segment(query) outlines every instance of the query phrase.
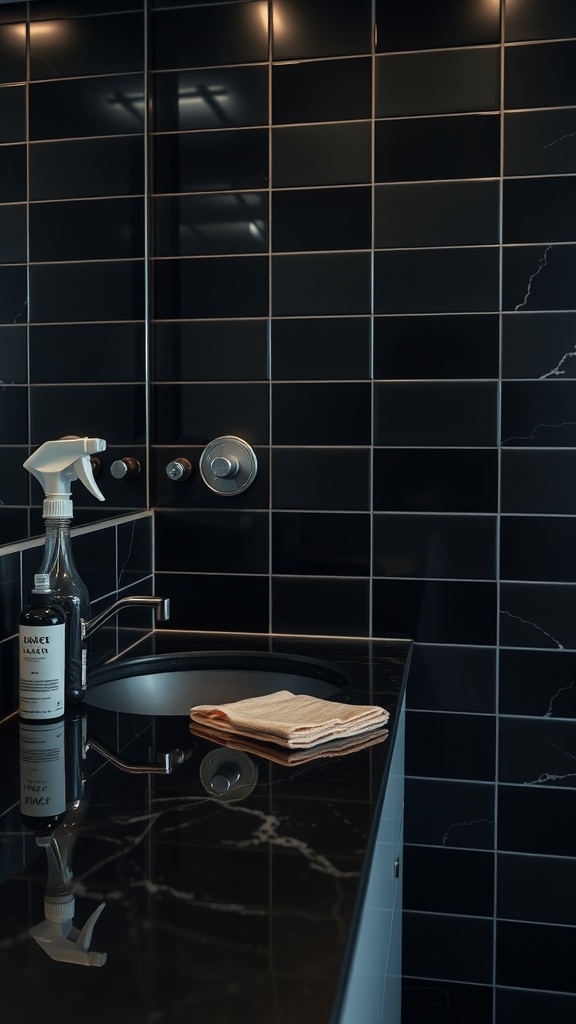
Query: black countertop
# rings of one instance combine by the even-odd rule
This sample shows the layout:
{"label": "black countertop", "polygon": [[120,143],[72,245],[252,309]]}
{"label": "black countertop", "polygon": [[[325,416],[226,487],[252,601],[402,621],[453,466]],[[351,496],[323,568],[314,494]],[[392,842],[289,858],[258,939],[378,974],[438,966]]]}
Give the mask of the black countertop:
{"label": "black countertop", "polygon": [[[53,961],[28,933],[42,919],[48,864],[31,831],[22,824],[19,807],[19,721],[15,716],[0,727],[0,906],[0,1008],[3,1024],[50,1024],[77,1017],[87,1024],[177,1024],[194,1020],[207,1024],[327,1024],[338,1019],[386,783],[410,645],[406,642],[210,635],[164,631],[144,640],[130,655],[195,650],[247,650],[272,651],[320,659],[345,668],[351,682],[337,699],[384,706],[391,712],[387,738],[358,752],[286,766],[250,754],[255,777],[238,800],[227,801],[207,794],[200,777],[202,761],[217,749],[213,743],[190,734],[188,719],[119,715],[83,705],[67,722],[68,825],[60,826],[67,837],[75,903],[74,925],[80,929],[101,902],[106,904],[95,925],[90,949],[108,953],[104,966],[92,968]],[[129,774],[108,762],[92,748],[83,766],[73,759],[69,740],[79,729],[129,762],[148,762],[160,751],[181,748],[188,759],[169,775]],[[80,805],[72,810],[70,793],[75,786]]]}

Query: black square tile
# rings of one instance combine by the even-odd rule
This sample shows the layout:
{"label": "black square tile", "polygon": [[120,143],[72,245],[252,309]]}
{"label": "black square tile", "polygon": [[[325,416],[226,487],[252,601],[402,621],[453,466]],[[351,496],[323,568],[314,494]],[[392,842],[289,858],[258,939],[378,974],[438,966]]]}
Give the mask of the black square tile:
{"label": "black square tile", "polygon": [[144,323],[126,323],[34,325],[30,327],[30,376],[32,384],[49,383],[114,383],[144,381],[146,377],[145,342]]}
{"label": "black square tile", "polygon": [[369,119],[372,113],[371,86],[371,61],[369,56],[336,60],[310,61],[272,66],[272,121],[274,125],[296,123]]}
{"label": "black square tile", "polygon": [[142,74],[121,75],[38,83],[31,83],[29,94],[30,140],[63,139],[107,135],[141,134],[143,130],[144,98],[144,83]]}
{"label": "black square tile", "polygon": [[144,261],[120,261],[35,265],[30,268],[30,295],[31,319],[37,323],[98,321],[109,320],[141,320],[144,315]]}
{"label": "black square tile", "polygon": [[[296,509],[350,511],[368,511],[370,506],[370,452],[368,448],[275,448],[272,455],[272,506],[277,509]],[[347,481],[346,489],[341,486],[342,478]]]}
{"label": "black square tile", "polygon": [[526,0],[522,4],[508,3],[506,7],[505,18],[505,35],[506,41],[554,38],[576,36],[576,11],[571,3],[564,0],[549,0],[544,6],[536,0]]}
{"label": "black square tile", "polygon": [[0,594],[2,599],[0,603],[0,639],[4,640],[17,632],[17,622],[21,607],[20,578],[20,557],[17,552],[0,557]]}
{"label": "black square tile", "polygon": [[377,511],[428,512],[494,512],[497,508],[497,450],[431,449],[416,449],[377,449],[374,453],[374,504]]}
{"label": "black square tile", "polygon": [[508,450],[504,448],[502,454],[501,488],[502,500],[502,512],[509,512],[539,514],[576,514],[576,495],[572,486],[573,474],[576,470],[576,452],[568,449],[560,449]]}
{"label": "black square tile", "polygon": [[27,71],[26,64],[26,24],[10,24],[0,25],[0,83],[22,82],[26,80]]}
{"label": "black square tile", "polygon": [[256,253],[268,251],[268,194],[264,192],[236,192],[206,195],[159,197],[153,200],[154,236],[154,254],[158,256],[187,256],[191,255]]}
{"label": "black square tile", "polygon": [[263,6],[260,2],[232,3],[210,6],[194,6],[188,9],[159,11],[152,17],[151,31],[152,45],[151,65],[153,69],[187,68],[266,61],[268,56],[268,26],[266,17],[262,18]]}
{"label": "black square tile", "polygon": [[268,444],[268,406],[269,398],[267,383],[238,384],[230,383],[207,384],[156,385],[154,389],[154,442],[158,444],[173,444],[184,443],[205,445],[214,438],[230,434],[244,438],[251,445]]}
{"label": "black square tile", "polygon": [[576,171],[576,110],[572,108],[512,112],[504,115],[504,169],[506,175],[570,173]]}
{"label": "black square tile", "polygon": [[[492,917],[494,898],[494,858],[493,853],[445,848],[405,845],[404,850],[404,865],[403,908],[407,910],[445,914],[465,914],[475,916]],[[470,877],[475,879],[475,884],[470,886]],[[434,878],[434,886],[429,885],[430,878]]]}
{"label": "black square tile", "polygon": [[377,382],[375,386],[375,444],[386,446],[466,446],[487,447],[496,444],[497,420],[497,382],[396,382]]}
{"label": "black square tile", "polygon": [[520,582],[503,582],[501,586],[500,639],[503,646],[549,649],[576,649],[576,630],[572,613],[572,604],[574,597],[574,585],[569,584]]}
{"label": "black square tile", "polygon": [[35,203],[30,205],[30,262],[75,261],[98,259],[124,259],[144,257],[144,200],[140,198],[120,199],[79,200],[63,203]]}
{"label": "black square tile", "polygon": [[495,788],[493,784],[439,780],[407,778],[405,794],[405,842],[457,848],[494,849]]}
{"label": "black square tile", "polygon": [[127,14],[113,14],[54,21],[33,21],[30,26],[30,74],[32,80],[40,80],[138,71],[142,70],[144,62],[144,21],[141,13]]}
{"label": "black square tile", "polygon": [[267,380],[267,321],[263,320],[237,320],[178,322],[160,322],[154,325],[153,338],[153,376],[156,381],[183,381]]}
{"label": "black square tile", "polygon": [[370,53],[372,40],[372,12],[370,0],[357,0],[353,6],[345,0],[287,0],[274,14],[272,30],[272,54],[274,60],[287,60],[346,54]]}
{"label": "black square tile", "polygon": [[5,264],[26,262],[27,256],[27,212],[25,204],[0,206],[0,263]]}
{"label": "black square tile", "polygon": [[375,255],[375,313],[489,312],[498,309],[499,273],[499,253],[497,247],[473,248],[428,249],[409,251],[378,251]]}
{"label": "black square tile", "polygon": [[433,978],[486,983],[490,983],[492,975],[493,947],[493,923],[490,919],[451,916],[439,914],[422,914],[408,911],[403,914],[403,972],[408,976],[429,976]]}
{"label": "black square tile", "polygon": [[450,1024],[449,1017],[459,1013],[470,1024],[486,1024],[491,1021],[493,997],[492,986],[461,983],[451,983],[444,980],[440,986],[432,979],[404,979],[402,990],[402,1019],[405,1024]]}
{"label": "black square tile", "polygon": [[104,138],[38,143],[30,145],[30,198],[34,200],[80,198],[92,196],[143,194],[145,149],[143,137],[138,135],[113,138]]}
{"label": "black square tile", "polygon": [[370,375],[370,319],[357,317],[321,318],[272,319],[272,378],[276,380],[339,380],[368,379]]}
{"label": "black square tile", "polygon": [[410,662],[406,700],[408,707],[419,709],[485,713],[495,713],[496,674],[496,651],[490,648],[478,647],[464,647],[416,644],[413,649]]}
{"label": "black square tile", "polygon": [[499,47],[476,49],[435,51],[421,53],[393,54],[376,58],[376,117],[387,117],[497,110],[500,104],[500,56]]}
{"label": "black square tile", "polygon": [[497,243],[499,239],[499,183],[495,181],[480,181],[468,182],[447,182],[377,185],[375,189],[375,245],[384,248],[422,246],[475,245]]}
{"label": "black square tile", "polygon": [[268,605],[268,577],[264,576],[170,573],[156,572],[156,591],[171,599],[171,614],[170,625],[172,629],[261,633],[267,633],[269,628]]}
{"label": "black square tile", "polygon": [[13,0],[13,2],[3,4],[0,13],[0,24],[11,24],[17,22],[21,22],[23,17],[23,10],[18,1],[19,0]]}
{"label": "black square tile", "polygon": [[500,785],[498,796],[498,834],[499,850],[504,851],[573,857],[576,838],[576,826],[574,820],[574,794],[568,789]]}
{"label": "black square tile", "polygon": [[27,300],[26,266],[0,266],[0,324],[6,324],[15,325],[26,322],[28,315]]}
{"label": "black square tile", "polygon": [[370,383],[344,383],[274,384],[272,398],[272,440],[275,445],[370,445],[371,421]]}
{"label": "black square tile", "polygon": [[25,384],[27,380],[27,329],[25,325],[1,326],[0,331],[0,378],[4,384]]}
{"label": "black square tile", "polygon": [[338,124],[307,125],[295,127],[277,127],[272,130],[272,147],[273,187],[285,187],[371,183],[371,128],[369,120]]}
{"label": "black square tile", "polygon": [[505,85],[504,100],[506,109],[512,109],[532,107],[549,107],[574,105],[576,101],[576,84],[572,71],[576,54],[576,41],[565,41],[534,45],[514,46],[506,47],[505,58]]}
{"label": "black square tile", "polygon": [[153,138],[153,188],[156,193],[221,191],[244,189],[260,189],[268,187],[268,145],[266,129],[247,128],[245,129],[160,135]]}
{"label": "black square tile", "polygon": [[370,524],[368,515],[312,512],[274,512],[272,516],[272,572],[282,575],[317,576],[368,576],[370,572]]}
{"label": "black square tile", "polygon": [[300,316],[361,315],[370,313],[371,271],[371,260],[369,251],[346,253],[329,253],[286,255],[275,255],[272,259],[272,312],[274,316]]}
{"label": "black square tile", "polygon": [[272,577],[272,632],[330,636],[367,636],[369,632],[369,581],[360,579]]}
{"label": "black square tile", "polygon": [[0,89],[0,143],[25,141],[26,135],[26,98],[24,85]]}
{"label": "black square tile", "polygon": [[[30,475],[23,467],[23,463],[28,459],[29,451],[27,445],[3,444],[0,448],[0,471],[4,482],[2,488],[2,499],[4,506],[13,505],[28,505],[28,499]],[[28,524],[24,532],[16,539],[22,541],[24,537],[28,536]],[[23,509],[25,516],[27,511]]]}
{"label": "black square tile", "polygon": [[416,642],[479,645],[494,646],[496,638],[496,584],[488,582],[474,582],[398,579],[375,579],[373,589],[373,632],[376,637],[391,637],[411,639]]}
{"label": "black square tile", "polygon": [[376,576],[459,579],[496,579],[496,533],[494,517],[460,516],[441,516],[376,514],[374,518],[374,572]]}
{"label": "black square tile", "polygon": [[0,528],[3,544],[19,542],[28,535],[28,514],[26,509],[21,509],[6,507],[0,508]]}
{"label": "black square tile", "polygon": [[494,716],[420,711],[408,711],[406,725],[406,752],[405,769],[408,776],[493,782],[495,778],[496,749]]}
{"label": "black square tile", "polygon": [[501,578],[507,580],[527,580],[565,582],[572,582],[573,578],[571,568],[576,552],[574,532],[571,519],[564,516],[513,516],[507,515],[502,517],[500,529],[500,570]]}
{"label": "black square tile", "polygon": [[508,313],[503,316],[503,367],[502,374],[504,378],[536,378],[541,379],[572,378],[576,376],[576,364],[574,344],[574,337],[576,330],[576,313],[567,313],[546,312],[523,314]]}
{"label": "black square tile", "polygon": [[[18,708],[18,637],[13,637],[0,643],[0,665],[2,672],[2,678],[6,681],[0,693],[0,712],[3,718],[13,713]],[[15,609],[20,607],[20,589],[18,580],[18,586],[13,588],[18,595],[14,603]]]}
{"label": "black square tile", "polygon": [[236,318],[265,317],[268,313],[268,257],[256,255],[250,256],[213,257],[186,259],[164,259],[155,261],[153,268],[154,309],[157,319]]}
{"label": "black square tile", "polygon": [[268,124],[268,69],[264,66],[247,66],[243,67],[223,67],[160,73],[152,76],[153,109],[152,113],[154,130],[162,132],[185,131]]}
{"label": "black square tile", "polygon": [[437,315],[375,317],[374,325],[374,376],[380,379],[444,379],[497,378],[499,362],[499,331],[498,316],[489,314]]}
{"label": "black square tile", "polygon": [[144,6],[144,0],[57,0],[34,0],[34,4],[30,11],[30,21],[43,20],[50,18],[63,18],[72,16],[133,11],[142,11]]}
{"label": "black square tile", "polygon": [[497,938],[496,982],[500,985],[522,988],[533,988],[561,992],[574,993],[576,989],[573,967],[576,957],[576,929],[557,926],[500,921],[497,928]]}
{"label": "black square tile", "polygon": [[498,42],[500,38],[499,12],[497,4],[485,4],[480,7],[474,0],[438,0],[432,5],[426,0],[410,0],[401,5],[390,4],[387,0],[376,0],[377,48],[380,52],[403,50],[428,49],[457,46],[468,46]]}
{"label": "black square tile", "polygon": [[576,996],[555,994],[548,992],[536,992],[531,988],[527,990],[508,988],[496,988],[496,1009],[498,1021],[507,1021],[522,1020],[524,1024],[539,1024],[543,1021],[554,1021],[554,1024],[572,1024],[576,1013]]}
{"label": "black square tile", "polygon": [[371,245],[372,215],[371,190],[367,187],[351,187],[347,188],[281,190],[272,193],[272,247],[275,252],[342,249],[369,249]]}
{"label": "black square tile", "polygon": [[30,401],[31,431],[31,443],[39,445],[48,437],[62,437],[67,434],[102,437],[110,444],[145,443],[145,398],[144,385],[119,385],[113,389],[113,394],[105,385],[69,386],[38,385],[31,388]]}
{"label": "black square tile", "polygon": [[576,302],[572,285],[573,278],[576,271],[576,245],[564,244],[556,244],[527,246],[517,245],[503,248],[503,309],[508,310],[565,310],[576,308]]}
{"label": "black square tile", "polygon": [[153,517],[144,518],[117,525],[117,588],[121,589],[140,581],[152,573],[152,535]]}
{"label": "black square tile", "polygon": [[548,718],[544,720],[533,717],[511,717],[501,716],[499,726],[498,763],[499,782],[508,784],[575,789],[576,782],[573,767],[574,756],[571,752],[573,731],[573,721]]}
{"label": "black square tile", "polygon": [[[155,514],[155,548],[156,570],[162,572],[267,573],[269,565],[268,536],[269,529],[267,513],[240,511],[228,508],[220,511],[160,511]],[[195,539],[194,545],[189,545],[189,539],[192,535]]]}
{"label": "black square tile", "polygon": [[576,684],[573,655],[560,650],[540,651],[516,649],[518,650],[500,650],[499,693],[499,710],[502,715],[517,715],[534,716],[542,721],[554,718],[576,718]]}
{"label": "black square tile", "polygon": [[576,382],[569,380],[548,380],[534,381],[506,381],[502,383],[501,445],[526,448],[533,447],[574,447],[576,440],[576,425],[573,420],[573,402],[576,395]]}
{"label": "black square tile", "polygon": [[576,213],[576,191],[574,187],[574,177],[546,177],[509,180],[504,182],[503,203],[503,243],[520,243],[562,241],[573,241],[574,234],[570,227]]}
{"label": "black square tile", "polygon": [[0,150],[0,199],[1,203],[26,202],[26,147],[22,145],[3,146]]}
{"label": "black square tile", "polygon": [[500,854],[498,858],[498,917],[569,925],[576,919],[576,894],[573,883],[576,864],[574,858],[558,858],[505,854]]}
{"label": "black square tile", "polygon": [[406,118],[378,121],[375,125],[375,181],[380,182],[465,178],[497,177],[499,173],[499,114],[480,115],[469,114],[449,117]]}

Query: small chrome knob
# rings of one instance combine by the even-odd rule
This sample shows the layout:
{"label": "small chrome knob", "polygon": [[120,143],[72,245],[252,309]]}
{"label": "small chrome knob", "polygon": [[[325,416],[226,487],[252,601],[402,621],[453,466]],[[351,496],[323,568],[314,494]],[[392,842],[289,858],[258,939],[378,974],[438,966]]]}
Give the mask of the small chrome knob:
{"label": "small chrome knob", "polygon": [[240,466],[238,459],[233,456],[227,457],[220,456],[213,459],[210,464],[210,470],[215,477],[221,479],[232,479],[237,476]]}
{"label": "small chrome knob", "polygon": [[190,475],[192,471],[192,466],[188,459],[181,457],[170,462],[166,468],[166,474],[171,480],[176,481],[186,480]]}
{"label": "small chrome knob", "polygon": [[111,475],[116,479],[134,479],[139,476],[141,467],[139,461],[131,457],[127,457],[122,459],[114,461],[110,468]]}

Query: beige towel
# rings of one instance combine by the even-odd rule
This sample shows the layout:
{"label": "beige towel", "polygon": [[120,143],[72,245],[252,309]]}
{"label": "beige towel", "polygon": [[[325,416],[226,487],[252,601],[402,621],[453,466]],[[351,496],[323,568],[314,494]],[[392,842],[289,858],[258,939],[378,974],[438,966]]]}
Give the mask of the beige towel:
{"label": "beige towel", "polygon": [[[232,733],[226,734],[225,741],[226,747],[264,758],[281,766],[302,765],[312,761],[355,753],[383,742],[388,738],[389,733],[387,729],[378,728],[357,737],[342,738],[328,743],[317,744],[314,748],[306,750],[285,750],[269,742],[259,742],[246,738],[239,737]],[[219,744],[224,740],[220,730],[211,728],[192,721],[189,726],[191,734]]]}
{"label": "beige towel", "polygon": [[373,729],[386,723],[390,713],[381,707],[339,703],[284,690],[262,696],[219,705],[201,705],[191,708],[190,716],[193,721],[216,729],[223,734],[234,733],[239,736],[272,742],[283,747],[304,749],[342,737],[354,736]]}

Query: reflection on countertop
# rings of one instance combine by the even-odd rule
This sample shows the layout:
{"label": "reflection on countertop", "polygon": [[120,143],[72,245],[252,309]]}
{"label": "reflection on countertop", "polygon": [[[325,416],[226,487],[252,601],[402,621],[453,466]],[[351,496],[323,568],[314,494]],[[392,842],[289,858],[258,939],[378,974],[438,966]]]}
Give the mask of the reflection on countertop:
{"label": "reflection on countertop", "polygon": [[[92,922],[91,947],[108,954],[99,971],[52,959],[30,932],[42,922],[50,862],[20,812],[20,724],[16,716],[3,724],[0,739],[0,895],[3,909],[0,933],[1,1010],[6,1024],[28,1024],[41,1011],[44,1024],[60,1023],[63,1014],[79,1013],[86,1024],[175,1024],[196,1018],[210,1024],[289,1024],[323,1024],[339,1021],[358,929],[360,901],[365,892],[390,764],[410,645],[405,642],[219,635],[160,631],[129,652],[131,656],[190,650],[269,650],[322,659],[342,666],[351,677],[345,698],[353,703],[380,704],[391,712],[387,738],[348,754],[284,764],[191,734],[188,718],[121,715],[85,705],[67,714],[65,724],[66,809],[63,817],[54,816],[51,850],[65,837],[67,884],[74,898],[76,936],[87,921]],[[155,764],[160,753],[181,749],[183,758],[170,774],[126,771],[103,756],[102,750],[114,750],[128,764]]]}

